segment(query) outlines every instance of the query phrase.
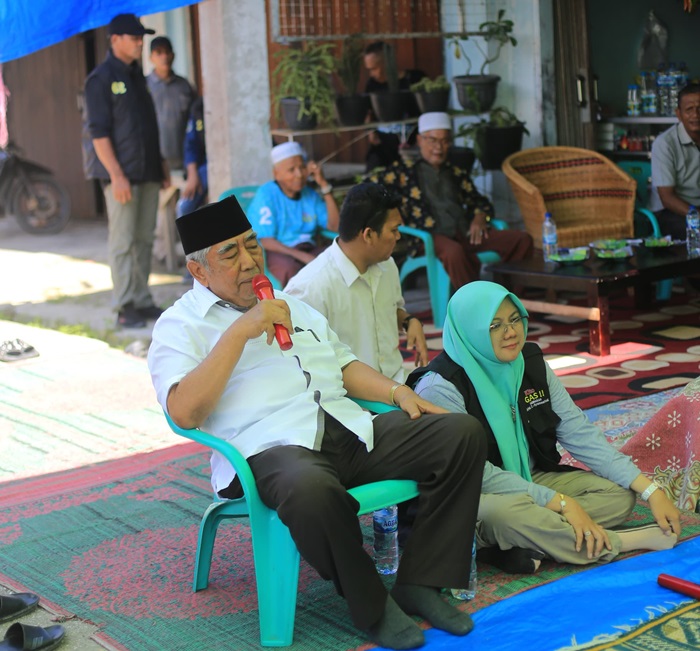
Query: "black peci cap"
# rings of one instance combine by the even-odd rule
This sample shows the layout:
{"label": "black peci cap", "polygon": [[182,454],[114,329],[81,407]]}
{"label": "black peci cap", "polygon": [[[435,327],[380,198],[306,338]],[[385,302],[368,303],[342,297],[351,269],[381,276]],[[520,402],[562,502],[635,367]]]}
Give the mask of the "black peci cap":
{"label": "black peci cap", "polygon": [[182,216],[175,221],[183,246],[186,255],[206,248],[244,233],[252,228],[250,223],[234,195],[220,201],[209,204],[197,210]]}

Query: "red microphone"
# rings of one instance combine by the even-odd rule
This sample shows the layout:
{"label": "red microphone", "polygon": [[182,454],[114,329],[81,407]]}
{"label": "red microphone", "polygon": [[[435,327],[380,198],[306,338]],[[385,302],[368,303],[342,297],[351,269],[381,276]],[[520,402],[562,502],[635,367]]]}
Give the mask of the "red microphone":
{"label": "red microphone", "polygon": [[[252,287],[255,294],[259,300],[271,299],[275,298],[270,280],[263,274],[256,274],[252,280]],[[282,351],[289,350],[293,345],[288,329],[282,325],[278,324],[274,324],[276,339]]]}
{"label": "red microphone", "polygon": [[673,590],[697,599],[700,599],[700,585],[680,578],[665,574],[659,574],[657,581],[660,586]]}

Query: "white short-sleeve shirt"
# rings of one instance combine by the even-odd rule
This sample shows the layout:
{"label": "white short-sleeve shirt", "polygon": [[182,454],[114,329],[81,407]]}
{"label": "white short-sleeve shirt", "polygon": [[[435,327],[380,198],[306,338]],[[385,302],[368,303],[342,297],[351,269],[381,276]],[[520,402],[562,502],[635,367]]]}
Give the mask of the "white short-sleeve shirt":
{"label": "white short-sleeve shirt", "polygon": [[[283,352],[275,341],[267,346],[265,334],[247,343],[216,408],[203,425],[202,429],[231,442],[246,458],[276,445],[296,445],[319,450],[323,433],[323,411],[330,414],[358,436],[371,451],[373,444],[372,416],[346,397],[341,369],[356,359],[348,347],[339,340],[322,314],[297,299],[275,291],[276,297],[287,301],[291,311],[293,348]],[[159,403],[166,410],[169,389],[198,366],[209,354],[225,330],[244,313],[221,305],[217,296],[195,280],[193,288],[162,315],[154,326],[152,342],[148,356],[148,364]],[[211,461],[212,483],[215,491],[226,488],[235,476],[233,468],[219,453],[213,452]]]}
{"label": "white short-sleeve shirt", "polygon": [[397,317],[397,310],[405,305],[402,295],[397,266],[392,258],[370,266],[362,275],[355,265],[343,252],[336,239],[328,248],[291,278],[284,291],[299,298],[323,314],[341,341],[349,345],[359,359],[384,375],[403,383],[407,375],[400,350]]}

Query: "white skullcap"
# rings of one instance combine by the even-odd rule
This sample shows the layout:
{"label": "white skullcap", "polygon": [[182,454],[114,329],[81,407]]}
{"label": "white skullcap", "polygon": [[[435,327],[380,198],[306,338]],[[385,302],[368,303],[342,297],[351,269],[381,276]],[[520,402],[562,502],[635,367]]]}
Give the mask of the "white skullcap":
{"label": "white skullcap", "polygon": [[444,112],[428,112],[420,115],[418,123],[418,130],[419,134],[429,131],[439,129],[452,131],[452,126],[450,118],[448,114]]}
{"label": "white skullcap", "polygon": [[295,156],[304,156],[304,152],[301,146],[298,142],[290,141],[273,147],[271,151],[271,160],[273,165],[274,165],[288,158]]}

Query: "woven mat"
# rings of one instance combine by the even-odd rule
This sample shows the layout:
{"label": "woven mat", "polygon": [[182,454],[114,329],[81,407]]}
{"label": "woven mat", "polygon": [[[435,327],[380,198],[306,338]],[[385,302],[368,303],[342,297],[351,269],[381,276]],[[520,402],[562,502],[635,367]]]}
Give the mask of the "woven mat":
{"label": "woven mat", "polygon": [[[13,582],[101,627],[103,638],[132,651],[205,648],[258,649],[258,613],[248,521],[223,523],[217,538],[208,590],[192,593],[193,560],[199,520],[210,500],[209,467],[206,453],[193,453],[193,445],[177,449],[150,453],[66,473],[4,484],[0,504],[0,572]],[[307,651],[368,648],[351,623],[343,600],[303,561],[300,576],[294,648]],[[505,575],[484,564],[479,567],[479,592],[474,602],[456,604],[472,612],[538,585],[579,572],[584,568],[545,563],[536,576]],[[689,515],[685,534],[700,532],[700,523]],[[366,545],[371,545],[371,528],[368,516],[362,519]],[[649,520],[649,512],[640,507],[634,516],[641,523]]]}

